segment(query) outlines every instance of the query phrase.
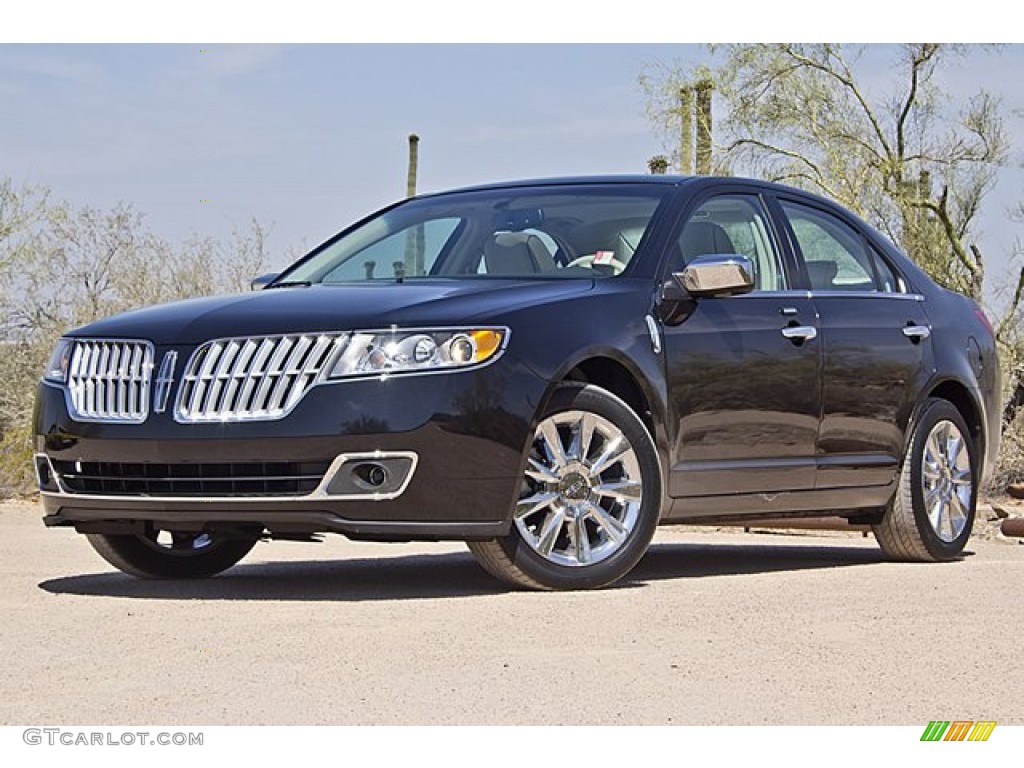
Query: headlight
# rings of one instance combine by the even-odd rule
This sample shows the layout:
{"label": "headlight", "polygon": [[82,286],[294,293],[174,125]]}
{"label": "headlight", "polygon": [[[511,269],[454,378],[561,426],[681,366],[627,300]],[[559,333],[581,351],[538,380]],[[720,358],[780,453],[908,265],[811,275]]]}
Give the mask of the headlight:
{"label": "headlight", "polygon": [[49,381],[61,383],[65,383],[67,379],[69,364],[74,345],[72,340],[62,338],[57,343],[43,373],[43,378]]}
{"label": "headlight", "polygon": [[508,328],[482,328],[478,329],[395,330],[370,332],[358,331],[353,333],[348,344],[331,369],[329,378],[384,374],[411,373],[466,368],[480,365],[496,357],[507,343],[509,332]]}

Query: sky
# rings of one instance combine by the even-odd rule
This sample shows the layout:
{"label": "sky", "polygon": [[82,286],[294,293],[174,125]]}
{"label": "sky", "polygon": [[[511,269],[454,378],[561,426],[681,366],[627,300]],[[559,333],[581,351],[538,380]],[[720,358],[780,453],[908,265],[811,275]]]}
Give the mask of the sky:
{"label": "sky", "polygon": [[[371,211],[404,196],[408,133],[420,135],[420,192],[498,180],[577,174],[645,172],[647,159],[666,149],[647,117],[638,75],[659,66],[707,60],[707,49],[696,45],[636,44],[484,45],[233,45],[200,43],[187,45],[0,45],[0,177],[49,187],[57,198],[104,208],[125,200],[144,213],[150,229],[175,242],[194,234],[224,238],[254,217],[270,229],[269,247],[276,267]],[[1024,45],[977,50],[950,69],[943,81],[955,105],[982,86],[1001,96],[1014,149],[1010,164],[1000,175],[981,224],[983,246],[990,264],[990,293],[1005,279],[1011,248],[1024,226],[1011,224],[1005,211],[1024,196],[1024,117],[1024,82],[1005,73],[1024,71]],[[890,76],[884,49],[876,48],[865,56],[864,76],[883,87]]]}

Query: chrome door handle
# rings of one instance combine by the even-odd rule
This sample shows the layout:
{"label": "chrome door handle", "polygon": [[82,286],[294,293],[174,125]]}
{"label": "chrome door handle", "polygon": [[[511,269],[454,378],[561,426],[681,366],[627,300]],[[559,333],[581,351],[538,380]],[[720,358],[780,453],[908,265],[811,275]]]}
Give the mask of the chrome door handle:
{"label": "chrome door handle", "polygon": [[812,326],[790,326],[781,329],[782,335],[786,338],[795,341],[808,341],[817,338],[817,329]]}
{"label": "chrome door handle", "polygon": [[919,325],[909,325],[902,328],[903,334],[914,342],[929,338],[931,333],[931,329],[929,326]]}

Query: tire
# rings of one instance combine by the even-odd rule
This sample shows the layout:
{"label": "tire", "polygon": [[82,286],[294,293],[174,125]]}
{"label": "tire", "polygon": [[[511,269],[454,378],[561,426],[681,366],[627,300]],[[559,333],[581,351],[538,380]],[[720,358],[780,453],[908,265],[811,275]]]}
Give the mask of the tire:
{"label": "tire", "polygon": [[514,509],[510,534],[497,539],[467,543],[482,567],[495,577],[519,587],[540,590],[592,589],[606,586],[625,576],[646,552],[660,518],[662,487],[660,460],[650,435],[639,417],[621,399],[594,385],[566,384],[557,389],[541,418],[529,449],[520,497]]}
{"label": "tire", "polygon": [[130,535],[86,534],[90,543],[99,555],[116,568],[130,575],[148,579],[184,579],[209,577],[220,573],[234,565],[254,547],[256,539],[219,537],[215,534],[199,533],[179,533],[155,530],[144,535]]}
{"label": "tire", "polygon": [[948,400],[928,399],[912,431],[898,480],[897,490],[880,523],[872,527],[882,551],[890,558],[903,561],[937,562],[954,559],[962,552],[973,527],[977,494],[978,460],[975,444],[959,411]]}

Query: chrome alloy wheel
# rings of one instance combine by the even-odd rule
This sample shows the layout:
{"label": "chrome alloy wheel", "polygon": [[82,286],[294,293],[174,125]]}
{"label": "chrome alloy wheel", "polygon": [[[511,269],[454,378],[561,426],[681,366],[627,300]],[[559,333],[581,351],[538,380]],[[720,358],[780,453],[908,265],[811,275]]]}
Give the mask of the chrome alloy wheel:
{"label": "chrome alloy wheel", "polygon": [[967,444],[959,428],[952,421],[942,420],[934,425],[925,442],[921,468],[922,488],[926,512],[932,528],[942,541],[950,543],[957,539],[963,531],[968,519],[973,490],[973,478]]}
{"label": "chrome alloy wheel", "polygon": [[538,426],[525,473],[522,493],[514,514],[515,523],[524,541],[546,561],[563,566],[586,566],[605,560],[619,550],[628,539],[636,524],[642,501],[642,475],[638,458],[628,439],[612,422],[590,411],[570,410],[547,417]]}

